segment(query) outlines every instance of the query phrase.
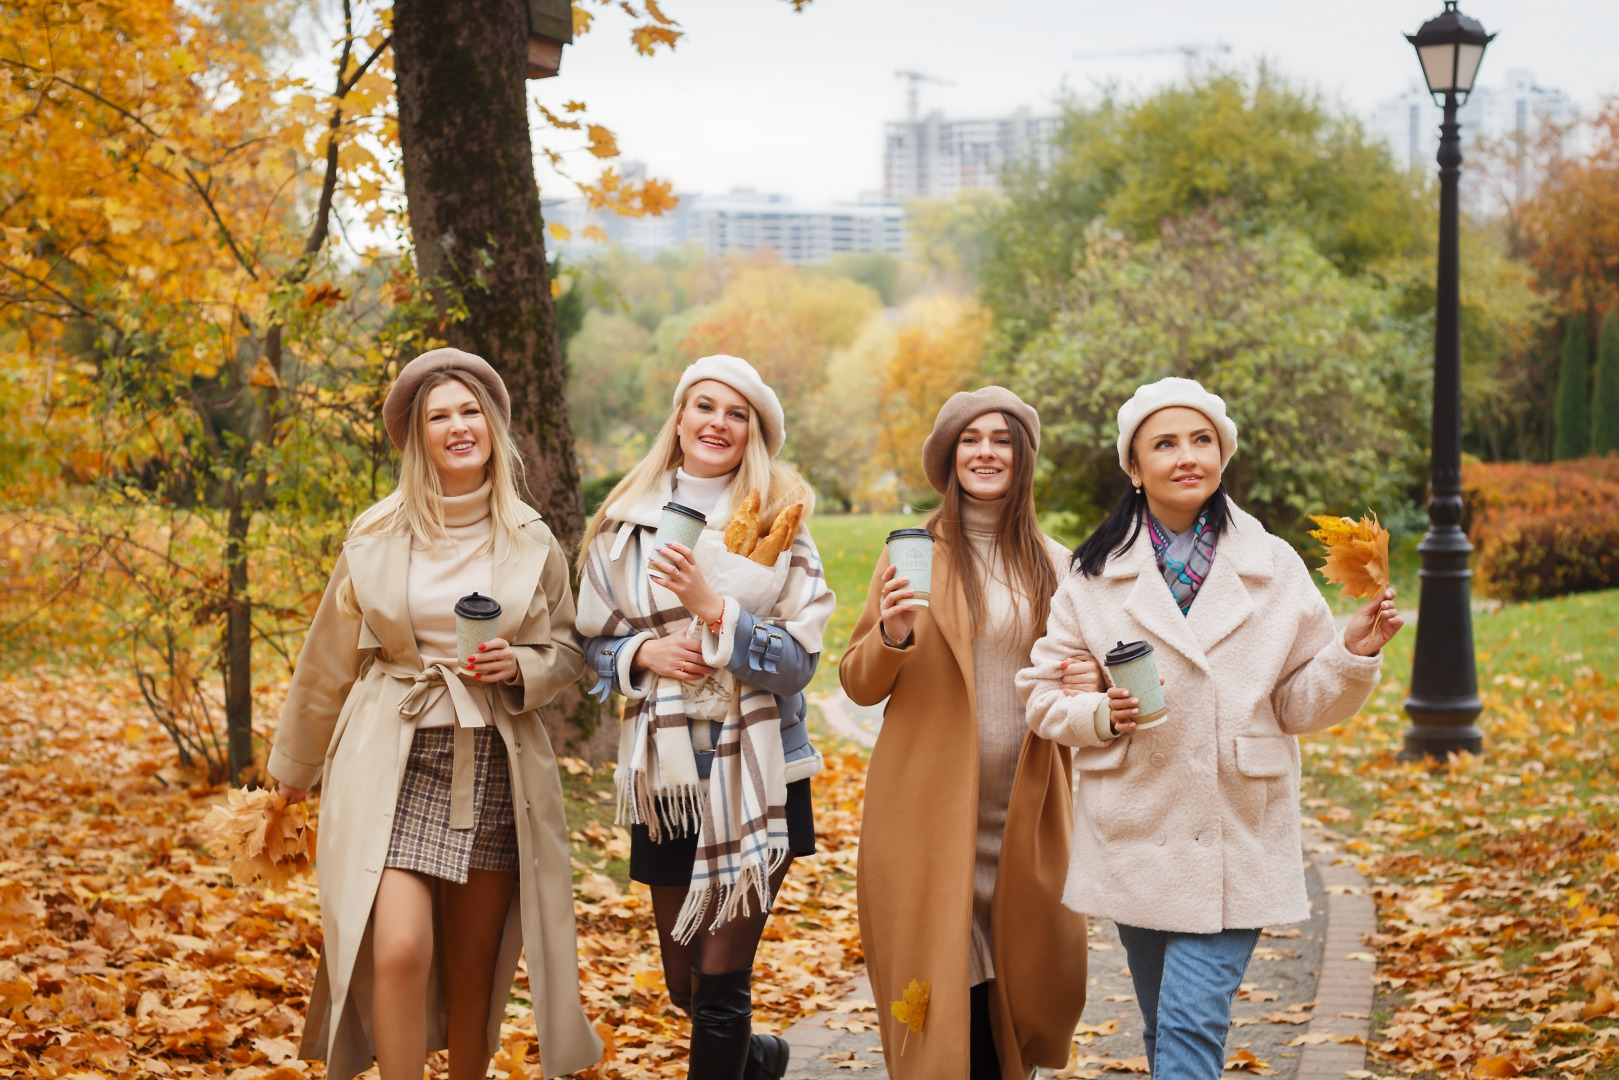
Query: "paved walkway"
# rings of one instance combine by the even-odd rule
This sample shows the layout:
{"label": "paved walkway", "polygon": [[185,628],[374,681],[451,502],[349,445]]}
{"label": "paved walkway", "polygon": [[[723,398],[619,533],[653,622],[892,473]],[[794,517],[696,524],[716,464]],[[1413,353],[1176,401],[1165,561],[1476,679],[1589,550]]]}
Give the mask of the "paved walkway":
{"label": "paved walkway", "polygon": [[[1242,1075],[1269,1075],[1281,1080],[1344,1080],[1345,1073],[1363,1069],[1373,994],[1371,955],[1361,936],[1375,930],[1375,910],[1367,886],[1332,836],[1306,830],[1305,866],[1311,913],[1310,921],[1293,927],[1268,929],[1262,937],[1236,1003],[1227,1048],[1228,1058],[1249,1055],[1266,1064],[1248,1063]],[[1122,1080],[1145,1069],[1140,1017],[1122,946],[1113,923],[1098,919],[1090,929],[1088,998],[1078,1038],[1076,1068],[1062,1073],[1097,1080]],[[875,1027],[877,1003],[863,974],[832,1014],[822,1014],[783,1033],[794,1049],[787,1080],[840,1077],[856,1071],[883,1075],[880,1043]],[[881,727],[881,706],[859,707],[837,690],[814,699],[828,725],[845,736],[870,747]]]}

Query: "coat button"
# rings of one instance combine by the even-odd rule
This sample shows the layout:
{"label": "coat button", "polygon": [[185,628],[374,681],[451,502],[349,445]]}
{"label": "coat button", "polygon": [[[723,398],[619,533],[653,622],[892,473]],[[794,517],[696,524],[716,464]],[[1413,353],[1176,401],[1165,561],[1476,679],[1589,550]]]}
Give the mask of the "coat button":
{"label": "coat button", "polygon": [[1152,766],[1161,767],[1167,762],[1167,756],[1163,751],[1158,751],[1151,754],[1149,759]]}
{"label": "coat button", "polygon": [[1213,836],[1209,833],[1205,833],[1200,835],[1196,838],[1196,842],[1203,847],[1209,847],[1213,841]]}
{"label": "coat button", "polygon": [[1167,839],[1165,832],[1160,831],[1155,834],[1154,839],[1156,846],[1165,846]]}

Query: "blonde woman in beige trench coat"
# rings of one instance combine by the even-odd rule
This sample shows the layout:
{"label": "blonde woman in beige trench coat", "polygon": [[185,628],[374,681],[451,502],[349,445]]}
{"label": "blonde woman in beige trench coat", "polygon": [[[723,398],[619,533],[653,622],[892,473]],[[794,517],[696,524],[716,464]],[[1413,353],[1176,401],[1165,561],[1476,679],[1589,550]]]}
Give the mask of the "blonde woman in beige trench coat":
{"label": "blonde woman in beige trench coat", "polygon": [[[562,794],[553,751],[537,711],[578,675],[582,666],[566,557],[539,515],[517,499],[507,392],[493,368],[475,356],[444,348],[419,357],[403,370],[383,410],[389,433],[404,454],[400,490],[357,519],[302,648],[268,766],[285,796],[298,800],[319,783],[322,815],[317,858],[324,943],[299,1055],[327,1061],[327,1077],[346,1080],[377,1062],[383,1080],[419,1080],[427,1051],[449,1047],[452,1080],[485,1076],[521,953],[526,953],[541,1066],[547,1077],[570,1073],[596,1063],[602,1047],[580,1005],[571,881]],[[451,608],[469,580],[501,605],[494,638],[466,668],[458,671]]]}

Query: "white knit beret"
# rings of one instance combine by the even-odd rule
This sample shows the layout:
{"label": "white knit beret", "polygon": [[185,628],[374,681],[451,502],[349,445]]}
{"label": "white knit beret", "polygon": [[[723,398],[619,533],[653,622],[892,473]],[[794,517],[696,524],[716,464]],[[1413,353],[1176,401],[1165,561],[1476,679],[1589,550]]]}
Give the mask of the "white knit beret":
{"label": "white knit beret", "polygon": [[1238,427],[1227,415],[1224,399],[1207,391],[1195,380],[1176,377],[1166,377],[1156,382],[1138,387],[1132,397],[1120,407],[1117,418],[1119,430],[1117,446],[1121,468],[1128,472],[1131,442],[1137,429],[1149,416],[1164,408],[1178,406],[1188,407],[1203,413],[1214,425],[1222,449],[1222,470],[1227,467],[1238,446]]}
{"label": "white knit beret", "polygon": [[707,380],[722,382],[744,396],[756,412],[770,453],[773,457],[780,451],[785,438],[783,409],[775,393],[748,361],[734,356],[719,354],[700,358],[686,368],[674,391],[673,404],[678,408],[682,403],[689,388],[695,383]]}

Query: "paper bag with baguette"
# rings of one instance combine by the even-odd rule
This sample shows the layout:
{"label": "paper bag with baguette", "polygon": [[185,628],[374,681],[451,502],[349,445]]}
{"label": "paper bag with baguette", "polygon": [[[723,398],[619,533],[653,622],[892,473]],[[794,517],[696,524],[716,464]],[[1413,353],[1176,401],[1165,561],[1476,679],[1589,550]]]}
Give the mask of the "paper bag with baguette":
{"label": "paper bag with baguette", "polygon": [[[760,618],[770,615],[785,585],[791,565],[790,548],[803,516],[803,503],[796,503],[779,511],[767,532],[762,528],[760,515],[761,495],[755,490],[743,499],[724,530],[705,529],[695,548],[696,559],[714,592],[734,599],[742,609]],[[686,716],[692,718],[722,719],[735,683],[729,671],[720,670],[701,682],[682,685]]]}

